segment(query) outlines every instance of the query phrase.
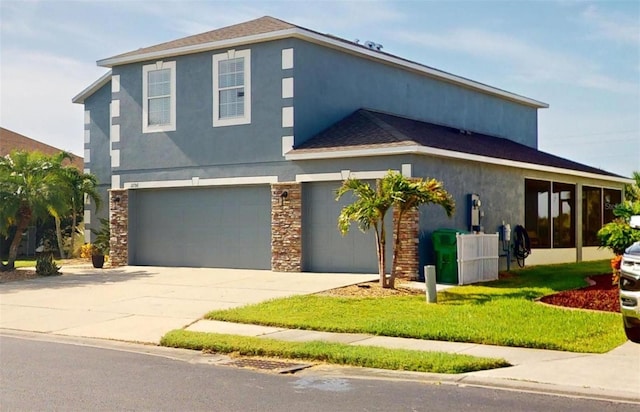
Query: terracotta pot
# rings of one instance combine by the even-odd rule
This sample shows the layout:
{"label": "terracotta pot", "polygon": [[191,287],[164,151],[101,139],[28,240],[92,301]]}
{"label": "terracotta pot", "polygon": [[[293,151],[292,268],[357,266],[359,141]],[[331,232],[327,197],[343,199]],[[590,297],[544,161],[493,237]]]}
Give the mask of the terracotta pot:
{"label": "terracotta pot", "polygon": [[92,263],[94,268],[103,268],[105,260],[105,256],[103,255],[92,255]]}

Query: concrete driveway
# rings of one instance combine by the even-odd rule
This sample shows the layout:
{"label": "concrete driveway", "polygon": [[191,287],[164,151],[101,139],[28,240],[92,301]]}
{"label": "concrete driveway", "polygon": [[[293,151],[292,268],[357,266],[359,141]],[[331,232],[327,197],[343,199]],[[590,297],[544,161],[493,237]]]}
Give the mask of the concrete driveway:
{"label": "concrete driveway", "polygon": [[0,284],[0,328],[56,334],[151,343],[158,343],[160,338],[170,330],[187,326],[199,319],[210,310],[236,307],[280,297],[313,293],[347,285],[377,279],[376,275],[303,273],[279,273],[263,270],[145,267],[128,267],[104,270],[68,267],[63,269],[64,276],[36,279]]}

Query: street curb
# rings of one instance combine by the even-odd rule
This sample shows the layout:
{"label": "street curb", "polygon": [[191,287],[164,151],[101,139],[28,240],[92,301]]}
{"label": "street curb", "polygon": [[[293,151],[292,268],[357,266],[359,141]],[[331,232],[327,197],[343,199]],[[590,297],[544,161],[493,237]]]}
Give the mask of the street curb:
{"label": "street curb", "polygon": [[[419,372],[397,371],[327,364],[314,364],[313,366],[295,373],[300,376],[321,374],[327,376],[356,379],[392,380],[398,381],[419,382],[436,385],[440,384],[486,388],[541,394],[553,396],[578,397],[583,399],[640,404],[640,393],[633,393],[622,391],[611,391],[600,388],[582,387],[567,385],[559,385],[529,381],[500,378],[473,376],[474,372],[459,374],[443,374]],[[122,341],[88,338],[4,329],[0,329],[0,337],[5,336],[20,339],[44,341],[134,353],[165,358],[195,364],[221,365],[233,359],[227,355],[209,354],[194,350],[159,346]]]}

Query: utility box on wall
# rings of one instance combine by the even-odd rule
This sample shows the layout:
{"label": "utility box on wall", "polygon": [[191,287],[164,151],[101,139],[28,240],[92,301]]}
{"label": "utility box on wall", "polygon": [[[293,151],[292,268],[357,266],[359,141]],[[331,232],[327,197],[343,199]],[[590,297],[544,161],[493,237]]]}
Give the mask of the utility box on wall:
{"label": "utility box on wall", "polygon": [[469,230],[472,232],[482,232],[481,219],[483,215],[481,208],[482,204],[479,195],[474,193],[468,195],[469,224]]}

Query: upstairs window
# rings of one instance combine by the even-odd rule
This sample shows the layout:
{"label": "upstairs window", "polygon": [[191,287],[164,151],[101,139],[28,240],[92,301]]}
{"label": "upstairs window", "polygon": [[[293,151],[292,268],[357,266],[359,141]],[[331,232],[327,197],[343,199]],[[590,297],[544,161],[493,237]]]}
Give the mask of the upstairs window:
{"label": "upstairs window", "polygon": [[250,50],[239,51],[231,50],[225,53],[213,55],[213,127],[246,124],[251,123],[251,97]]}
{"label": "upstairs window", "polygon": [[176,62],[164,62],[160,61],[153,64],[143,66],[143,133],[170,131],[176,131]]}

